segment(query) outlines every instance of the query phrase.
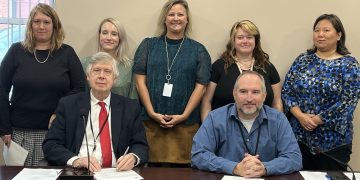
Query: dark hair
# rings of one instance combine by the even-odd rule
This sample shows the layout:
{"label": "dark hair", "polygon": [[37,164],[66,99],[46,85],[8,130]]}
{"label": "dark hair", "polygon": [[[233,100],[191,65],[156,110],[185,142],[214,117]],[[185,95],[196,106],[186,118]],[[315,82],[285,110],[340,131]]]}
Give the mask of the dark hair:
{"label": "dark hair", "polygon": [[[314,23],[313,27],[313,31],[314,31],[317,24],[322,20],[328,20],[333,26],[337,33],[341,33],[340,39],[337,43],[337,47],[336,49],[337,53],[341,54],[342,55],[350,54],[350,53],[345,45],[345,41],[346,37],[345,31],[343,25],[341,21],[336,15],[332,14],[323,14],[317,18]],[[317,48],[314,44],[313,47],[307,50],[307,52],[311,53],[315,53],[317,50]]]}
{"label": "dark hair", "polygon": [[225,50],[220,57],[222,59],[225,61],[224,69],[226,72],[233,62],[235,64],[236,52],[234,43],[237,29],[240,28],[245,31],[251,35],[255,37],[255,46],[253,52],[253,56],[255,60],[255,62],[254,66],[258,67],[264,70],[265,68],[265,64],[269,64],[269,58],[268,54],[263,51],[261,47],[260,34],[259,30],[256,25],[252,22],[248,20],[242,20],[244,21],[237,22],[233,25],[230,31],[230,37]]}

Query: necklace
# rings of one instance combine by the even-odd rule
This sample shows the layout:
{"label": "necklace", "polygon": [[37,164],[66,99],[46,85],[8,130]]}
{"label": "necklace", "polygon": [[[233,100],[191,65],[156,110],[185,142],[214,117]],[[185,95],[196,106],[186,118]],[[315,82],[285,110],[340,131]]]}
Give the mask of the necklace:
{"label": "necklace", "polygon": [[254,64],[255,60],[254,57],[251,61],[251,64],[249,65],[244,64],[239,61],[240,60],[235,59],[236,65],[237,65],[241,75],[243,71],[244,70],[248,70],[252,71],[253,69]]}
{"label": "necklace", "polygon": [[41,64],[45,63],[48,59],[50,55],[50,49],[47,56],[45,60],[43,61],[39,61],[39,60],[36,55],[36,48],[34,51],[34,56],[37,62]]}
{"label": "necklace", "polygon": [[169,58],[168,47],[166,39],[166,35],[164,38],[164,39],[166,51],[167,61],[167,72],[166,79],[168,82],[169,85],[171,78],[170,71],[172,67],[179,52],[186,37],[183,38],[179,47],[173,59],[172,58],[172,62],[169,68],[170,59]]}
{"label": "necklace", "polygon": [[244,64],[239,61],[238,62],[240,66],[242,68],[240,69],[247,70],[251,69],[252,63],[248,64]]}

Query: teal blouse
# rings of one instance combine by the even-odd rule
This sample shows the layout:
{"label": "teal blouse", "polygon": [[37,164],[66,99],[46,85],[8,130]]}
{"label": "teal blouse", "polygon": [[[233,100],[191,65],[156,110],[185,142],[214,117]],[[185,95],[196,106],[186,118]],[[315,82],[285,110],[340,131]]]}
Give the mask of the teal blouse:
{"label": "teal blouse", "polygon": [[[152,104],[155,112],[163,114],[178,115],[182,114],[195,88],[196,83],[208,85],[210,79],[211,67],[211,58],[204,46],[196,41],[186,37],[179,51],[179,48],[182,40],[175,40],[167,39],[169,59],[169,67],[173,63],[173,65],[170,71],[171,79],[169,84],[173,84],[171,97],[163,96],[163,91],[166,80],[168,62],[166,52],[164,37],[165,36],[146,38],[139,46],[135,54],[134,63],[134,73],[137,74],[146,75],[147,86]],[[198,105],[194,110],[184,124],[193,124],[199,122],[200,118],[200,109]],[[141,120],[148,120],[150,119],[147,114],[143,106]],[[177,56],[173,62],[174,56],[178,52]]]}

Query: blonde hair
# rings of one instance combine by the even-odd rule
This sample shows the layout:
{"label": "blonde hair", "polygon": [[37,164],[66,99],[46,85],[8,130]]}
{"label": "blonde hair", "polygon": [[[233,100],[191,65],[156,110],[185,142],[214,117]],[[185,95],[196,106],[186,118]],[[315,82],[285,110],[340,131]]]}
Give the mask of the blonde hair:
{"label": "blonde hair", "polygon": [[263,51],[261,47],[261,43],[260,39],[261,39],[259,30],[255,24],[249,20],[242,20],[244,21],[236,22],[232,27],[230,33],[230,38],[227,44],[226,49],[223,53],[220,58],[224,60],[225,62],[225,68],[224,66],[225,71],[230,67],[232,63],[235,63],[236,51],[234,43],[235,41],[237,29],[240,28],[251,35],[255,37],[255,46],[253,52],[253,56],[255,60],[255,64],[254,65],[260,68],[264,69],[266,62],[268,65],[269,61],[269,57],[268,54]]}
{"label": "blonde hair", "polygon": [[128,56],[129,51],[128,49],[128,45],[127,36],[124,28],[120,23],[120,22],[113,18],[107,18],[103,20],[102,20],[98,28],[98,51],[102,51],[102,48],[100,44],[100,39],[101,29],[104,23],[108,22],[114,25],[116,28],[118,32],[119,42],[118,46],[116,47],[115,54],[115,59],[118,63],[122,63],[126,65],[126,66],[131,64],[131,60]]}
{"label": "blonde hair", "polygon": [[158,21],[158,30],[157,35],[162,36],[160,35],[165,35],[167,32],[167,28],[165,23],[167,15],[170,10],[174,5],[179,4],[183,6],[185,8],[188,22],[185,28],[185,33],[184,31],[185,36],[189,37],[191,32],[192,25],[191,16],[189,8],[187,1],[183,0],[170,0],[166,3],[165,3],[161,11]]}
{"label": "blonde hair", "polygon": [[47,16],[51,18],[53,26],[53,31],[51,36],[50,47],[50,52],[54,52],[54,51],[59,49],[61,46],[65,37],[65,33],[62,26],[61,22],[56,12],[52,7],[48,5],[43,3],[39,3],[31,10],[28,21],[26,27],[25,39],[22,42],[22,46],[28,51],[32,53],[34,52],[36,44],[36,42],[33,31],[32,26],[33,21],[35,16],[38,12],[42,13]]}

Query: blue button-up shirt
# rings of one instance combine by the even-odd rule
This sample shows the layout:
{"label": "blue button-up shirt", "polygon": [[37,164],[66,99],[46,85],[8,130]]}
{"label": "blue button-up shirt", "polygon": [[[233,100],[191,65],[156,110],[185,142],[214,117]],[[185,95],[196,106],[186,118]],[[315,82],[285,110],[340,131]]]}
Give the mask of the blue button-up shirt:
{"label": "blue button-up shirt", "polygon": [[[256,153],[266,168],[266,175],[272,175],[285,174],[300,170],[302,167],[302,158],[297,141],[287,119],[283,113],[279,112],[274,109],[264,105],[259,114],[256,118],[249,134],[243,125],[239,120],[237,116],[235,104],[229,104],[210,112],[206,119],[194,137],[192,148],[192,167],[204,170],[212,171],[221,173],[232,174],[234,169],[238,163],[242,161],[245,153],[254,153],[258,142],[258,149]],[[243,139],[239,128],[242,128],[245,137]],[[259,129],[261,129],[259,141],[257,142]],[[244,142],[246,143],[250,152],[247,152]]]}

